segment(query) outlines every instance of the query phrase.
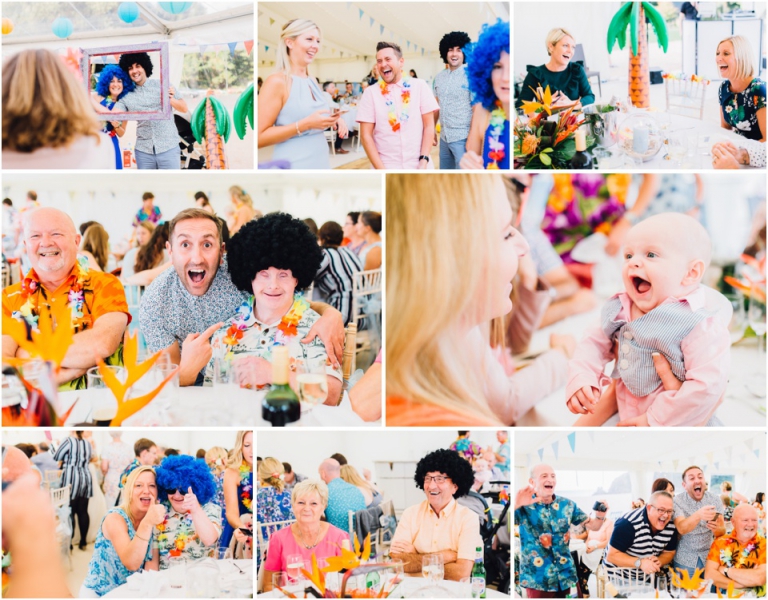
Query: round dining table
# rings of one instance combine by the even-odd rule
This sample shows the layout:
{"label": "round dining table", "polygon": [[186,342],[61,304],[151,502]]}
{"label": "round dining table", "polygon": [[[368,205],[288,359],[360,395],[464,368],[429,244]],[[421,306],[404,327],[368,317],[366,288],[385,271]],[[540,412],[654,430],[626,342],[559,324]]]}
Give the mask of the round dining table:
{"label": "round dining table", "polygon": [[[240,388],[236,386],[210,387],[189,386],[179,388],[168,384],[161,394],[146,406],[123,422],[123,426],[168,426],[172,427],[193,426],[226,427],[271,427],[270,423],[261,418],[261,402],[267,390],[257,391]],[[348,395],[345,391],[339,406],[316,405],[311,411],[303,413],[301,419],[287,427],[357,427],[380,426],[381,421],[366,422],[352,410]],[[103,399],[104,394],[109,392],[103,389],[86,389],[59,393],[60,410],[64,411],[77,402],[65,425],[70,426],[92,420],[94,405]]]}

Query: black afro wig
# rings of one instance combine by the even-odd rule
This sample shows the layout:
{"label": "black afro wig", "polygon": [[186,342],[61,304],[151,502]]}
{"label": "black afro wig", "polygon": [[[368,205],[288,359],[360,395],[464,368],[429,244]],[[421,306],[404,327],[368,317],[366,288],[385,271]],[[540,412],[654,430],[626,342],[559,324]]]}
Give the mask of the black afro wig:
{"label": "black afro wig", "polygon": [[143,67],[147,78],[151,77],[153,70],[153,64],[147,52],[138,52],[136,53],[129,53],[120,55],[119,66],[127,74],[132,65],[137,64]]}
{"label": "black afro wig", "polygon": [[216,487],[214,479],[205,461],[188,455],[172,455],[166,457],[156,469],[156,479],[158,490],[158,498],[162,501],[168,501],[168,490],[174,491],[179,490],[185,494],[190,486],[201,506],[211,501],[216,493]]}
{"label": "black afro wig", "polygon": [[228,265],[232,281],[242,291],[249,292],[253,290],[252,282],[258,272],[272,267],[291,271],[293,277],[297,279],[297,290],[306,289],[313,281],[322,261],[323,255],[315,237],[304,222],[286,213],[277,212],[268,214],[243,226],[230,240],[227,251]]}
{"label": "black afro wig", "polygon": [[459,31],[456,31],[445,34],[442,38],[439,44],[439,52],[442,59],[445,64],[448,64],[447,53],[451,48],[458,47],[463,49],[467,44],[471,43],[471,40],[467,33]]}
{"label": "black afro wig", "polygon": [[458,488],[454,495],[455,500],[466,495],[474,482],[474,473],[470,464],[455,451],[447,449],[440,449],[426,455],[417,464],[414,480],[418,488],[423,490],[426,474],[432,472],[439,472],[450,478]]}

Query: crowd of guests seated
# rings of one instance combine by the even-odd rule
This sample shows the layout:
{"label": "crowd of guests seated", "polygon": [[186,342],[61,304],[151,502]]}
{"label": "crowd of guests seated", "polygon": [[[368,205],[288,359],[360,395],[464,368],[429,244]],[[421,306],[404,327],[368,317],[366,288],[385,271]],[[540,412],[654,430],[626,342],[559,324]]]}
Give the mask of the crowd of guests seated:
{"label": "crowd of guests seated", "polygon": [[[710,492],[704,472],[698,466],[691,466],[682,471],[682,490],[675,495],[675,485],[664,477],[654,481],[647,502],[640,498],[632,503],[631,510],[613,521],[608,517],[609,505],[603,500],[598,500],[589,516],[571,500],[555,493],[557,479],[554,468],[540,463],[531,469],[528,485],[518,490],[515,502],[515,522],[519,526],[521,547],[519,573],[519,584],[529,597],[559,597],[575,586],[580,597],[590,597],[588,582],[590,571],[597,569],[597,563],[586,569],[584,560],[575,561],[569,547],[570,535],[586,540],[588,554],[598,551],[606,568],[635,569],[645,575],[666,573],[670,568],[693,577],[696,572],[712,582],[719,597],[730,587],[764,596],[766,582],[766,556],[764,493],[757,493],[754,504],[746,497],[733,491],[731,482],[725,481],[721,484],[722,497]],[[559,524],[553,533],[541,518],[545,515]]]}
{"label": "crowd of guests seated", "polygon": [[[75,339],[57,377],[62,387],[74,389],[85,387],[87,369],[94,366],[97,357],[116,365],[121,364],[121,344],[126,326],[138,317],[139,330],[149,352],[166,350],[178,368],[181,386],[210,383],[214,358],[244,366],[239,384],[260,388],[272,383],[270,357],[274,344],[287,346],[295,359],[307,354],[326,358],[329,389],[327,404],[337,405],[341,394],[341,364],[345,325],[352,320],[352,294],[354,273],[381,267],[381,214],[373,212],[351,213],[345,241],[341,225],[329,222],[320,227],[319,240],[302,221],[282,212],[262,216],[253,209],[245,192],[235,185],[230,191],[236,204],[230,224],[210,211],[204,195],[197,200],[200,207],[185,209],[166,222],[151,193],[144,194],[143,204],[134,221],[137,242],[146,241],[136,249],[133,274],[126,282],[146,285],[137,311],[131,314],[120,279],[106,271],[109,256],[108,237],[100,223],[85,223],[81,235],[68,215],[55,208],[32,205],[17,216],[19,245],[23,250],[22,281],[3,289],[3,316],[25,321],[36,328],[41,306],[58,298],[73,305]],[[367,420],[380,419],[381,384],[365,382],[354,394],[353,408]],[[8,334],[3,336],[3,356],[21,356],[17,343]],[[314,283],[321,301],[308,302],[302,293]],[[280,326],[288,314],[298,319],[296,327]],[[122,259],[133,259],[129,250]],[[248,213],[241,224],[241,210]]]}
{"label": "crowd of guests seated", "polygon": [[[99,452],[91,436],[82,431],[76,431],[69,437],[43,445],[22,444],[18,447],[3,447],[3,482],[11,484],[19,475],[17,471],[31,474],[39,487],[43,481],[38,465],[61,468],[60,482],[45,478],[49,487],[70,486],[71,520],[77,519],[80,530],[80,550],[87,550],[89,499],[106,500],[106,514],[100,513],[87,575],[80,590],[80,597],[99,597],[124,584],[130,575],[143,569],[160,570],[169,568],[171,556],[195,560],[209,556],[219,558],[219,549],[231,548],[234,558],[250,558],[252,550],[253,510],[253,432],[238,431],[231,451],[221,447],[198,450],[195,457],[171,448],[162,449],[146,437],[137,440],[132,449],[120,440],[120,433],[112,433],[113,442]],[[4,582],[6,578],[6,549],[14,558],[9,572],[12,582],[18,572],[25,578],[25,564],[19,564],[16,550],[24,541],[4,536]],[[98,473],[103,473],[103,497],[98,481]],[[55,463],[39,458],[47,454]],[[55,528],[51,528],[44,537],[49,539]],[[20,586],[31,585],[22,578]],[[90,462],[101,467],[89,469]],[[6,497],[4,493],[3,508],[6,512]]]}

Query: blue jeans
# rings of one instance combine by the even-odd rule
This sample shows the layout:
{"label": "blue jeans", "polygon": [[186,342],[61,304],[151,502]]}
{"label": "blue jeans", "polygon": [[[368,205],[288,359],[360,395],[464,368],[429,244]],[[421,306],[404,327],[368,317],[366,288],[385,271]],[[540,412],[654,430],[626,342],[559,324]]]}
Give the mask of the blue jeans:
{"label": "blue jeans", "polygon": [[178,146],[165,152],[154,154],[135,150],[137,169],[158,169],[167,170],[180,169],[180,149]]}
{"label": "blue jeans", "polygon": [[465,153],[466,139],[449,143],[442,139],[440,139],[439,152],[439,166],[440,170],[452,170],[459,169],[459,164],[461,159]]}

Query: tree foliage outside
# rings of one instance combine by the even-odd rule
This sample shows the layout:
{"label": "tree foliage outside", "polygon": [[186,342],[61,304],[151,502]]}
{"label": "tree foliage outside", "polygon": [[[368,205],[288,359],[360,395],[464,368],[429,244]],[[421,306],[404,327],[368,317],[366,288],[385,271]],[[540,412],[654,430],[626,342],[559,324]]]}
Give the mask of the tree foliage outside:
{"label": "tree foliage outside", "polygon": [[243,49],[236,49],[233,57],[228,50],[211,52],[207,51],[203,54],[195,53],[189,53],[184,56],[182,75],[182,84],[192,89],[206,89],[210,88],[216,90],[243,89],[253,82],[254,64],[254,53],[249,54]]}

